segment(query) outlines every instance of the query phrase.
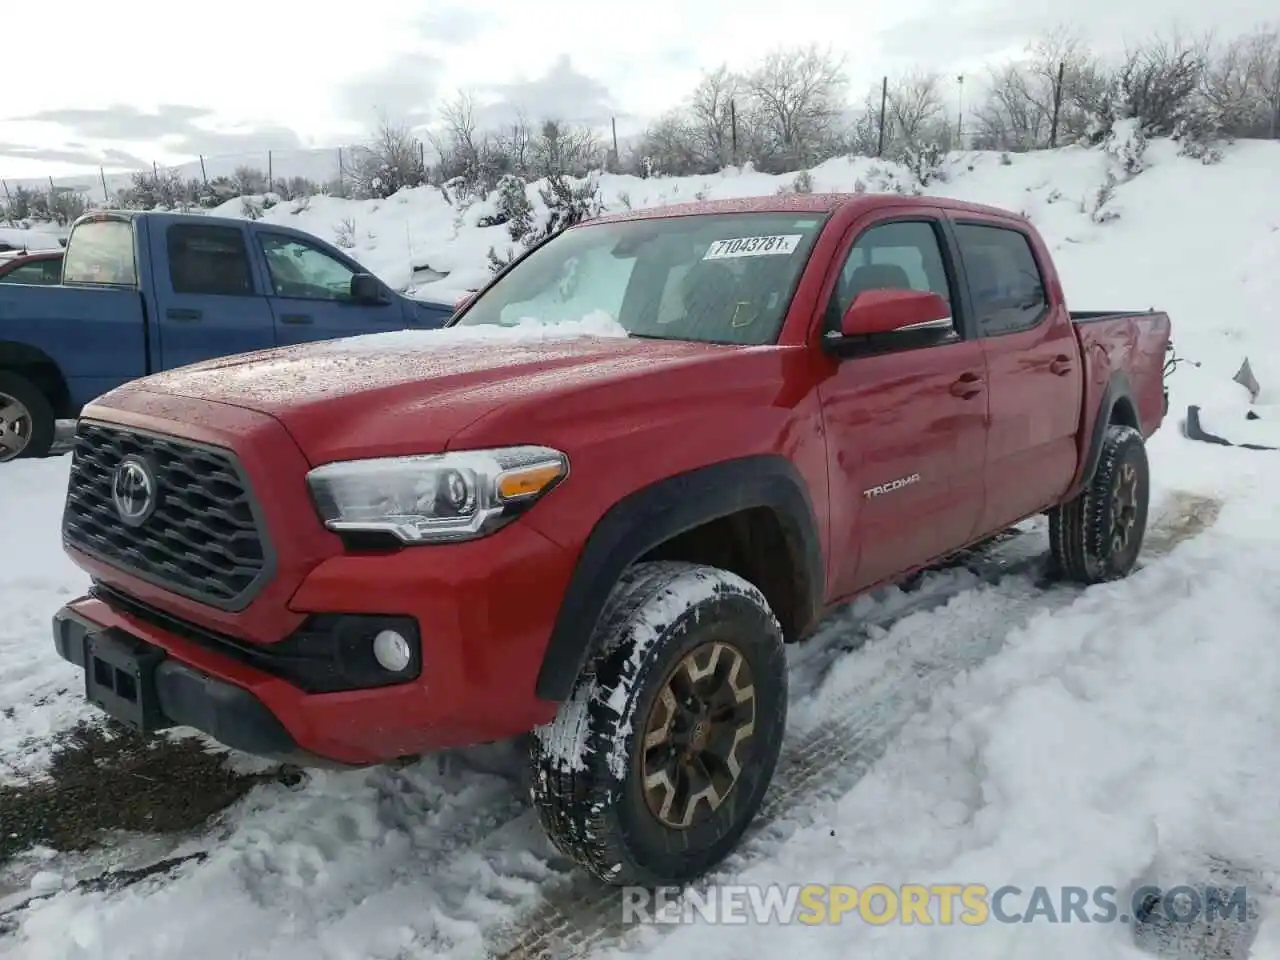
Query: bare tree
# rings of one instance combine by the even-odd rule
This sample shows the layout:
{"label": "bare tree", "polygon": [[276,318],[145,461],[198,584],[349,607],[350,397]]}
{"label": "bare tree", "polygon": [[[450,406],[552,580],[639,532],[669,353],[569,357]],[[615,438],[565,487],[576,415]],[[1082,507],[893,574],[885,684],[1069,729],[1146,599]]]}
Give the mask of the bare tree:
{"label": "bare tree", "polygon": [[650,125],[634,150],[630,166],[633,172],[643,176],[671,174],[679,175],[700,172],[711,172],[702,169],[705,159],[698,147],[698,135],[691,118],[682,110],[672,110],[663,115]]}
{"label": "bare tree", "polygon": [[1234,136],[1253,137],[1276,137],[1280,129],[1280,29],[1265,28],[1232,40],[1211,59],[1202,77],[1202,95],[1217,113],[1224,132]]}
{"label": "bare tree", "polygon": [[693,152],[709,170],[717,170],[736,161],[733,152],[733,116],[736,99],[742,91],[741,79],[729,70],[725,64],[704,75],[691,96],[688,110],[689,118],[688,128],[693,137]]}
{"label": "bare tree", "polygon": [[1170,38],[1157,37],[1128,50],[1115,78],[1113,94],[1116,116],[1139,118],[1145,135],[1171,135],[1186,116],[1201,85],[1209,57],[1209,40],[1188,41],[1176,34]]}
{"label": "bare tree", "polygon": [[891,84],[888,92],[886,125],[892,134],[886,137],[886,145],[892,141],[895,148],[917,147],[927,140],[937,139],[941,120],[945,126],[945,107],[941,77],[937,74],[916,71]]}
{"label": "bare tree", "polygon": [[530,125],[523,113],[519,111],[510,128],[497,133],[494,138],[494,147],[506,160],[511,169],[512,174],[523,177],[527,176],[532,160],[532,150],[533,136]]}
{"label": "bare tree", "polygon": [[768,55],[762,65],[745,78],[744,85],[752,101],[751,118],[759,141],[757,163],[768,169],[799,169],[812,165],[837,133],[835,128],[842,109],[847,83],[843,73],[844,61],[811,45],[807,48],[774,51]]}
{"label": "bare tree", "polygon": [[581,177],[603,166],[603,149],[599,139],[593,131],[587,128],[570,126],[557,120],[549,119],[542,122],[539,134],[531,144],[532,173],[539,178],[558,173]]}
{"label": "bare tree", "polygon": [[[976,127],[975,146],[1014,151],[1031,150],[1078,140],[1088,134],[1099,112],[1109,100],[1110,77],[1075,33],[1060,27],[1028,44],[1024,60],[989,67],[989,90],[986,98],[973,112]],[[1054,125],[1055,111],[1058,117],[1056,131]]]}
{"label": "bare tree", "polygon": [[355,161],[352,177],[357,195],[363,197],[388,197],[404,187],[418,186],[425,183],[426,177],[419,141],[413,136],[406,125],[392,122],[384,116],[380,122],[375,135],[367,146],[355,152]]}

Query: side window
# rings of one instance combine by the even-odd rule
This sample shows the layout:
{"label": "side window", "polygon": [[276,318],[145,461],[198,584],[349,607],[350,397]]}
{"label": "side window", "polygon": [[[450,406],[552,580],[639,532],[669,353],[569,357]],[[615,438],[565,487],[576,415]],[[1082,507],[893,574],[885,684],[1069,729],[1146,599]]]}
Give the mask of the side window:
{"label": "side window", "polygon": [[137,286],[137,274],[132,223],[127,220],[103,219],[83,222],[73,229],[64,257],[66,284]]}
{"label": "side window", "polygon": [[[21,265],[0,277],[0,282],[27,285],[46,285],[60,283],[60,261],[56,260],[49,261],[35,261]],[[51,279],[48,268],[51,263],[56,268]]]}
{"label": "side window", "polygon": [[1046,313],[1048,304],[1044,282],[1027,236],[1017,230],[985,225],[957,223],[955,229],[980,332],[986,337],[1021,331],[1034,327]]}
{"label": "side window", "polygon": [[166,237],[170,282],[176,294],[200,295],[253,296],[254,292],[244,232],[237,227],[209,226],[197,224],[175,224],[167,228]]}
{"label": "side window", "polygon": [[49,285],[58,285],[61,283],[62,265],[62,258],[48,259],[42,262],[44,273],[43,283]]}
{"label": "side window", "polygon": [[937,293],[951,304],[954,317],[955,308],[935,224],[924,221],[902,221],[880,224],[869,228],[855,242],[841,271],[828,306],[825,325],[828,331],[839,330],[842,317],[859,293],[869,289],[910,289]]}
{"label": "side window", "polygon": [[351,279],[356,271],[304,241],[276,234],[261,234],[261,240],[275,294],[284,297],[327,300],[349,300]]}

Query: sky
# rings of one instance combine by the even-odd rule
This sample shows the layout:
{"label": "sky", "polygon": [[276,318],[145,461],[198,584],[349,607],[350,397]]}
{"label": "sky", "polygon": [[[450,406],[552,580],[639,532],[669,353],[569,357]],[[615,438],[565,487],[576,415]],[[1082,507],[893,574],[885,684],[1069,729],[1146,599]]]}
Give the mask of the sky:
{"label": "sky", "polygon": [[414,126],[435,122],[439,104],[465,89],[476,97],[488,122],[508,123],[516,111],[605,127],[615,117],[621,135],[641,130],[647,121],[679,103],[705,70],[724,64],[747,70],[774,48],[819,43],[845,59],[855,100],[882,77],[919,67],[975,77],[984,62],[1016,56],[1035,35],[1065,24],[1102,49],[1117,49],[1158,29],[1241,33],[1276,15],[1273,0],[905,0],[882,4],[827,0],[788,0],[786,5],[725,0],[648,0],[620,5],[558,0],[529,4],[506,0],[383,0],[364,18],[361,5],[315,3],[309,16],[281,0],[226,0],[184,9],[157,0],[58,0],[59,41],[46,44],[50,13],[38,3],[7,4],[4,15],[5,53],[0,65],[6,93],[0,100],[0,176],[19,178],[174,163],[197,156],[243,154],[258,167],[266,150],[273,150],[284,170],[289,152],[361,141],[382,117]]}

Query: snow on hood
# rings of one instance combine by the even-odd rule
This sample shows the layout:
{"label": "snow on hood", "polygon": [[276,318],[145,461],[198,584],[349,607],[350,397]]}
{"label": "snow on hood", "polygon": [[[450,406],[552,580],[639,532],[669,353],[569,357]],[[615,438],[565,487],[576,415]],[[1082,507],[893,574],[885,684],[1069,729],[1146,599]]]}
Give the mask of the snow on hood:
{"label": "snow on hood", "polygon": [[337,352],[347,353],[366,350],[374,352],[418,351],[438,346],[452,346],[465,343],[517,343],[540,342],[588,337],[627,337],[629,332],[607,312],[595,311],[578,320],[548,322],[533,317],[523,318],[513,326],[501,326],[493,324],[448,327],[428,330],[406,330],[364,335],[323,342],[319,349],[323,351],[326,346]]}

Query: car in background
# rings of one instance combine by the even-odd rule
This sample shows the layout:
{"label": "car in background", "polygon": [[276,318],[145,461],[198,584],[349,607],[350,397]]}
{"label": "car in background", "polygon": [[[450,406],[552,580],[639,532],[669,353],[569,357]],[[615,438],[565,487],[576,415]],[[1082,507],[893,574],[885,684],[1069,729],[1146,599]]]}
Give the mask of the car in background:
{"label": "car in background", "polygon": [[95,211],[75,221],[54,283],[39,285],[0,284],[0,464],[21,457],[42,457],[54,451],[58,420],[75,419],[86,402],[133,379],[201,361],[296,344],[373,333],[441,327],[454,314],[454,304],[408,297],[384,283],[340,250],[313,235],[271,222],[154,211]]}
{"label": "car in background", "polygon": [[0,283],[35,285],[56,285],[60,283],[62,267],[63,250],[33,251],[20,250],[0,253]]}

